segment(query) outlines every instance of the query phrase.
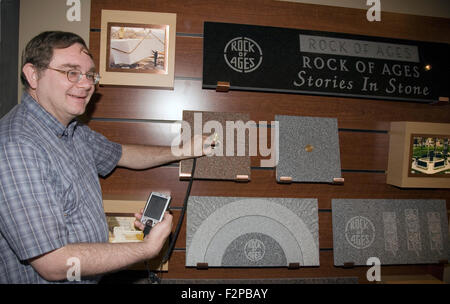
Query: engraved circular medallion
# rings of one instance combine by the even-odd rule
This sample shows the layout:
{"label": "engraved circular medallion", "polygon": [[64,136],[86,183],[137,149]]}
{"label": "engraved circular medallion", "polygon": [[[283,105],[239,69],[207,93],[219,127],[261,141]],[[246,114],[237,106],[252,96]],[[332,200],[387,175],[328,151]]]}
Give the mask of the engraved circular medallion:
{"label": "engraved circular medallion", "polygon": [[262,63],[263,55],[261,48],[255,41],[247,37],[237,37],[230,40],[226,45],[224,49],[224,57],[225,61],[230,68],[240,73],[249,73],[257,69]]}
{"label": "engraved circular medallion", "polygon": [[363,249],[369,247],[373,242],[375,238],[375,229],[373,224],[368,218],[361,216],[355,216],[349,220],[346,224],[345,231],[345,236],[348,243],[352,246],[357,249]]}
{"label": "engraved circular medallion", "polygon": [[244,247],[245,257],[246,255],[247,259],[253,262],[256,262],[260,260],[264,257],[265,253],[265,246],[263,242],[257,239],[249,239],[251,240],[247,241]]}

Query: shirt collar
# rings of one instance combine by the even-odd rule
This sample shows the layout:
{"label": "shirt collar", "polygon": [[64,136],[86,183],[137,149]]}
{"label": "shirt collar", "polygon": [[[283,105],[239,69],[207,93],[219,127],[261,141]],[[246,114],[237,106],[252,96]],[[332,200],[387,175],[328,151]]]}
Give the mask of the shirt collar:
{"label": "shirt collar", "polygon": [[31,114],[35,116],[38,120],[40,122],[50,129],[59,138],[66,136],[72,137],[75,129],[78,123],[76,119],[72,120],[67,127],[62,124],[52,115],[48,112],[28,93],[24,91],[22,98],[22,102],[27,108]]}

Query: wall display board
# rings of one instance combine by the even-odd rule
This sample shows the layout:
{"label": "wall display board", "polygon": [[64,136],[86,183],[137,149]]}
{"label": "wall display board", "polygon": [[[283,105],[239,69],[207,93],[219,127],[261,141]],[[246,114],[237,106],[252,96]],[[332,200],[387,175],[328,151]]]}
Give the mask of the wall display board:
{"label": "wall display board", "polygon": [[450,188],[450,124],[429,123],[419,122],[391,122],[390,131],[389,159],[387,173],[387,183],[401,187],[430,188]]}
{"label": "wall display board", "polygon": [[215,197],[207,197],[193,196],[189,198],[187,214],[186,259],[186,266],[198,266],[207,263],[207,267],[270,267],[319,266],[318,211],[318,199],[276,198]]}
{"label": "wall display board", "polygon": [[410,101],[426,103],[438,101],[440,97],[448,98],[449,94],[448,84],[450,65],[449,57],[450,45],[444,44],[326,32],[224,23],[204,22],[203,88],[216,88],[219,82],[229,82],[230,89],[296,93],[305,94],[353,97]]}
{"label": "wall display board", "polygon": [[[257,125],[248,123],[250,121],[249,114],[239,113],[203,112],[183,111],[183,119],[185,126],[182,125],[182,138],[186,135],[188,140],[191,136],[199,134],[208,135],[216,134],[217,143],[213,155],[199,158],[196,163],[196,167],[194,177],[201,179],[236,180],[246,181],[250,180],[251,173],[250,166],[249,145],[250,129],[256,132]],[[180,162],[180,178],[186,178],[190,177],[193,160],[184,160]]]}
{"label": "wall display board", "polygon": [[[235,183],[237,175],[248,175],[233,169],[245,167],[240,165],[220,165],[215,171],[210,163],[202,174],[199,161],[210,160],[206,157],[197,160],[196,179],[217,172],[217,177],[194,180],[191,195],[214,197],[270,197],[317,198],[319,207],[320,265],[292,270],[282,267],[224,267],[199,270],[194,266],[186,267],[186,241],[187,219],[182,222],[181,231],[170,259],[170,270],[160,277],[164,280],[191,280],[292,279],[337,277],[342,278],[357,277],[360,283],[367,283],[367,267],[334,267],[331,198],[376,199],[444,199],[450,209],[450,189],[403,189],[386,183],[389,149],[389,126],[392,121],[410,121],[450,123],[450,106],[431,106],[428,100],[413,102],[413,94],[383,98],[381,92],[387,88],[391,79],[398,93],[398,84],[428,86],[431,81],[433,89],[443,81],[445,91],[449,78],[447,73],[428,82],[427,75],[434,74],[445,66],[439,55],[428,55],[428,43],[438,46],[431,52],[440,52],[441,43],[450,44],[450,19],[412,15],[405,12],[387,13],[382,9],[382,22],[367,22],[366,15],[369,7],[354,9],[323,5],[262,0],[225,2],[216,0],[196,1],[194,5],[186,5],[186,1],[152,1],[144,0],[122,1],[92,0],[89,37],[95,64],[99,68],[101,58],[102,10],[176,13],[176,59],[174,90],[100,84],[88,106],[86,121],[90,127],[113,141],[125,144],[151,144],[169,147],[180,131],[174,122],[183,120],[183,110],[225,113],[249,113],[250,119],[258,124],[257,131],[267,135],[267,143],[258,139],[258,154],[251,157],[251,182]],[[345,186],[311,182],[279,184],[276,178],[274,129],[275,115],[337,118],[341,175],[345,180]],[[100,178],[103,197],[117,202],[104,203],[110,213],[127,213],[132,216],[131,206],[137,210],[143,207],[150,191],[171,192],[174,225],[181,217],[183,202],[189,184],[180,177],[191,174],[191,165],[180,171],[179,164],[170,164],[146,170],[131,170],[119,167],[105,178]],[[419,63],[397,60],[396,49],[386,49],[395,59],[358,57],[347,54],[323,54],[300,51],[300,35],[304,33],[313,36],[328,35],[333,38],[418,46]],[[432,273],[440,278],[445,266],[440,264],[403,265],[382,266],[382,281],[386,276],[408,274],[417,276]],[[254,53],[259,50],[246,39],[228,46],[236,55],[227,58],[247,73],[237,72],[226,64],[224,50],[229,41],[238,37],[250,38],[261,48],[262,59],[257,69],[248,71],[261,60]],[[256,36],[237,31],[252,25],[271,26]],[[229,81],[232,89],[226,94],[215,92],[217,81]],[[123,271],[107,276],[112,278],[137,276],[148,277],[146,272],[132,273]],[[228,24],[220,29],[210,28],[207,21],[231,22],[245,26]],[[353,90],[333,88],[336,75],[336,85],[353,83]],[[310,76],[321,85],[320,91],[307,85]],[[301,87],[295,86],[300,71],[305,83]],[[422,66],[431,59],[431,70],[425,73]],[[366,80],[367,92],[356,91]],[[268,45],[264,41],[274,39],[278,42]],[[110,22],[134,23],[138,21],[114,21]],[[375,88],[372,82],[377,82],[378,91],[372,92]],[[142,24],[154,24],[146,18]],[[420,72],[420,78],[416,78],[415,68]],[[270,151],[270,159],[262,151]],[[209,59],[215,53],[217,61]],[[147,74],[134,73],[140,78]],[[396,97],[408,98],[397,102]],[[269,34],[274,30],[280,31],[275,35]],[[369,64],[375,66],[371,74]],[[129,200],[140,200],[139,205]],[[292,39],[285,36],[293,32]]]}
{"label": "wall display board", "polygon": [[154,87],[173,88],[174,77],[175,53],[176,14],[109,10],[102,10],[100,57],[99,69],[101,77],[100,84],[145,86]]}
{"label": "wall display board", "polygon": [[342,181],[341,174],[339,143],[337,119],[333,118],[307,117],[276,115],[275,120],[279,122],[279,140],[277,154],[278,163],[276,169],[276,177],[278,182],[321,182],[330,183]]}
{"label": "wall display board", "polygon": [[395,264],[414,264],[439,263],[447,261],[449,253],[448,222],[445,200],[433,200],[411,199],[404,200],[384,199],[332,199],[333,247],[334,262],[335,266],[354,265],[365,265],[370,257],[377,257],[382,265]]}

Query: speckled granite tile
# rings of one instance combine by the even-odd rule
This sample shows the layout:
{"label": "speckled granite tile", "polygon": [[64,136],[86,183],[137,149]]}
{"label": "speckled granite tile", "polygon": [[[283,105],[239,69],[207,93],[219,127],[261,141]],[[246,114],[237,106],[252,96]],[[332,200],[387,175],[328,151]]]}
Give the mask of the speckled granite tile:
{"label": "speckled granite tile", "polygon": [[334,178],[341,178],[341,172],[339,142],[337,122],[336,118],[306,117],[296,116],[276,115],[274,120],[279,121],[279,143],[278,154],[279,160],[276,169],[276,175],[277,181],[280,181],[280,177],[291,177],[293,182],[317,182],[332,183]]}
{"label": "speckled granite tile", "polygon": [[[216,148],[221,150],[223,156],[215,155],[202,157],[197,159],[194,177],[200,179],[235,180],[238,175],[247,175],[249,180],[251,177],[249,147],[249,138],[247,133],[244,143],[235,133],[234,140],[234,156],[227,156],[227,139],[226,122],[233,122],[242,121],[245,125],[249,120],[249,114],[241,113],[202,112],[192,111],[183,111],[183,120],[189,123],[191,127],[192,134],[194,134],[194,113],[201,113],[201,119],[202,121],[201,130],[203,130],[205,124],[209,121],[218,121],[223,128],[220,130],[213,130],[213,132],[217,132],[224,135],[221,139],[220,146]],[[193,160],[184,160],[180,162],[180,174],[191,174]],[[237,149],[238,145],[245,145],[245,156],[238,156]]]}

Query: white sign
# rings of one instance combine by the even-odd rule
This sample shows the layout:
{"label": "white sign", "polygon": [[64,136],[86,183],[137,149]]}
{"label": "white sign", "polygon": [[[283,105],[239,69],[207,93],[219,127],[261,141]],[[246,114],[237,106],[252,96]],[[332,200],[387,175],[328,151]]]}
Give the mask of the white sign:
{"label": "white sign", "polygon": [[318,36],[300,34],[300,52],[316,53],[321,54],[347,56],[367,58],[393,60],[411,62],[419,62],[419,52],[417,46],[400,44],[386,43],[360,40],[336,38],[332,37]]}

